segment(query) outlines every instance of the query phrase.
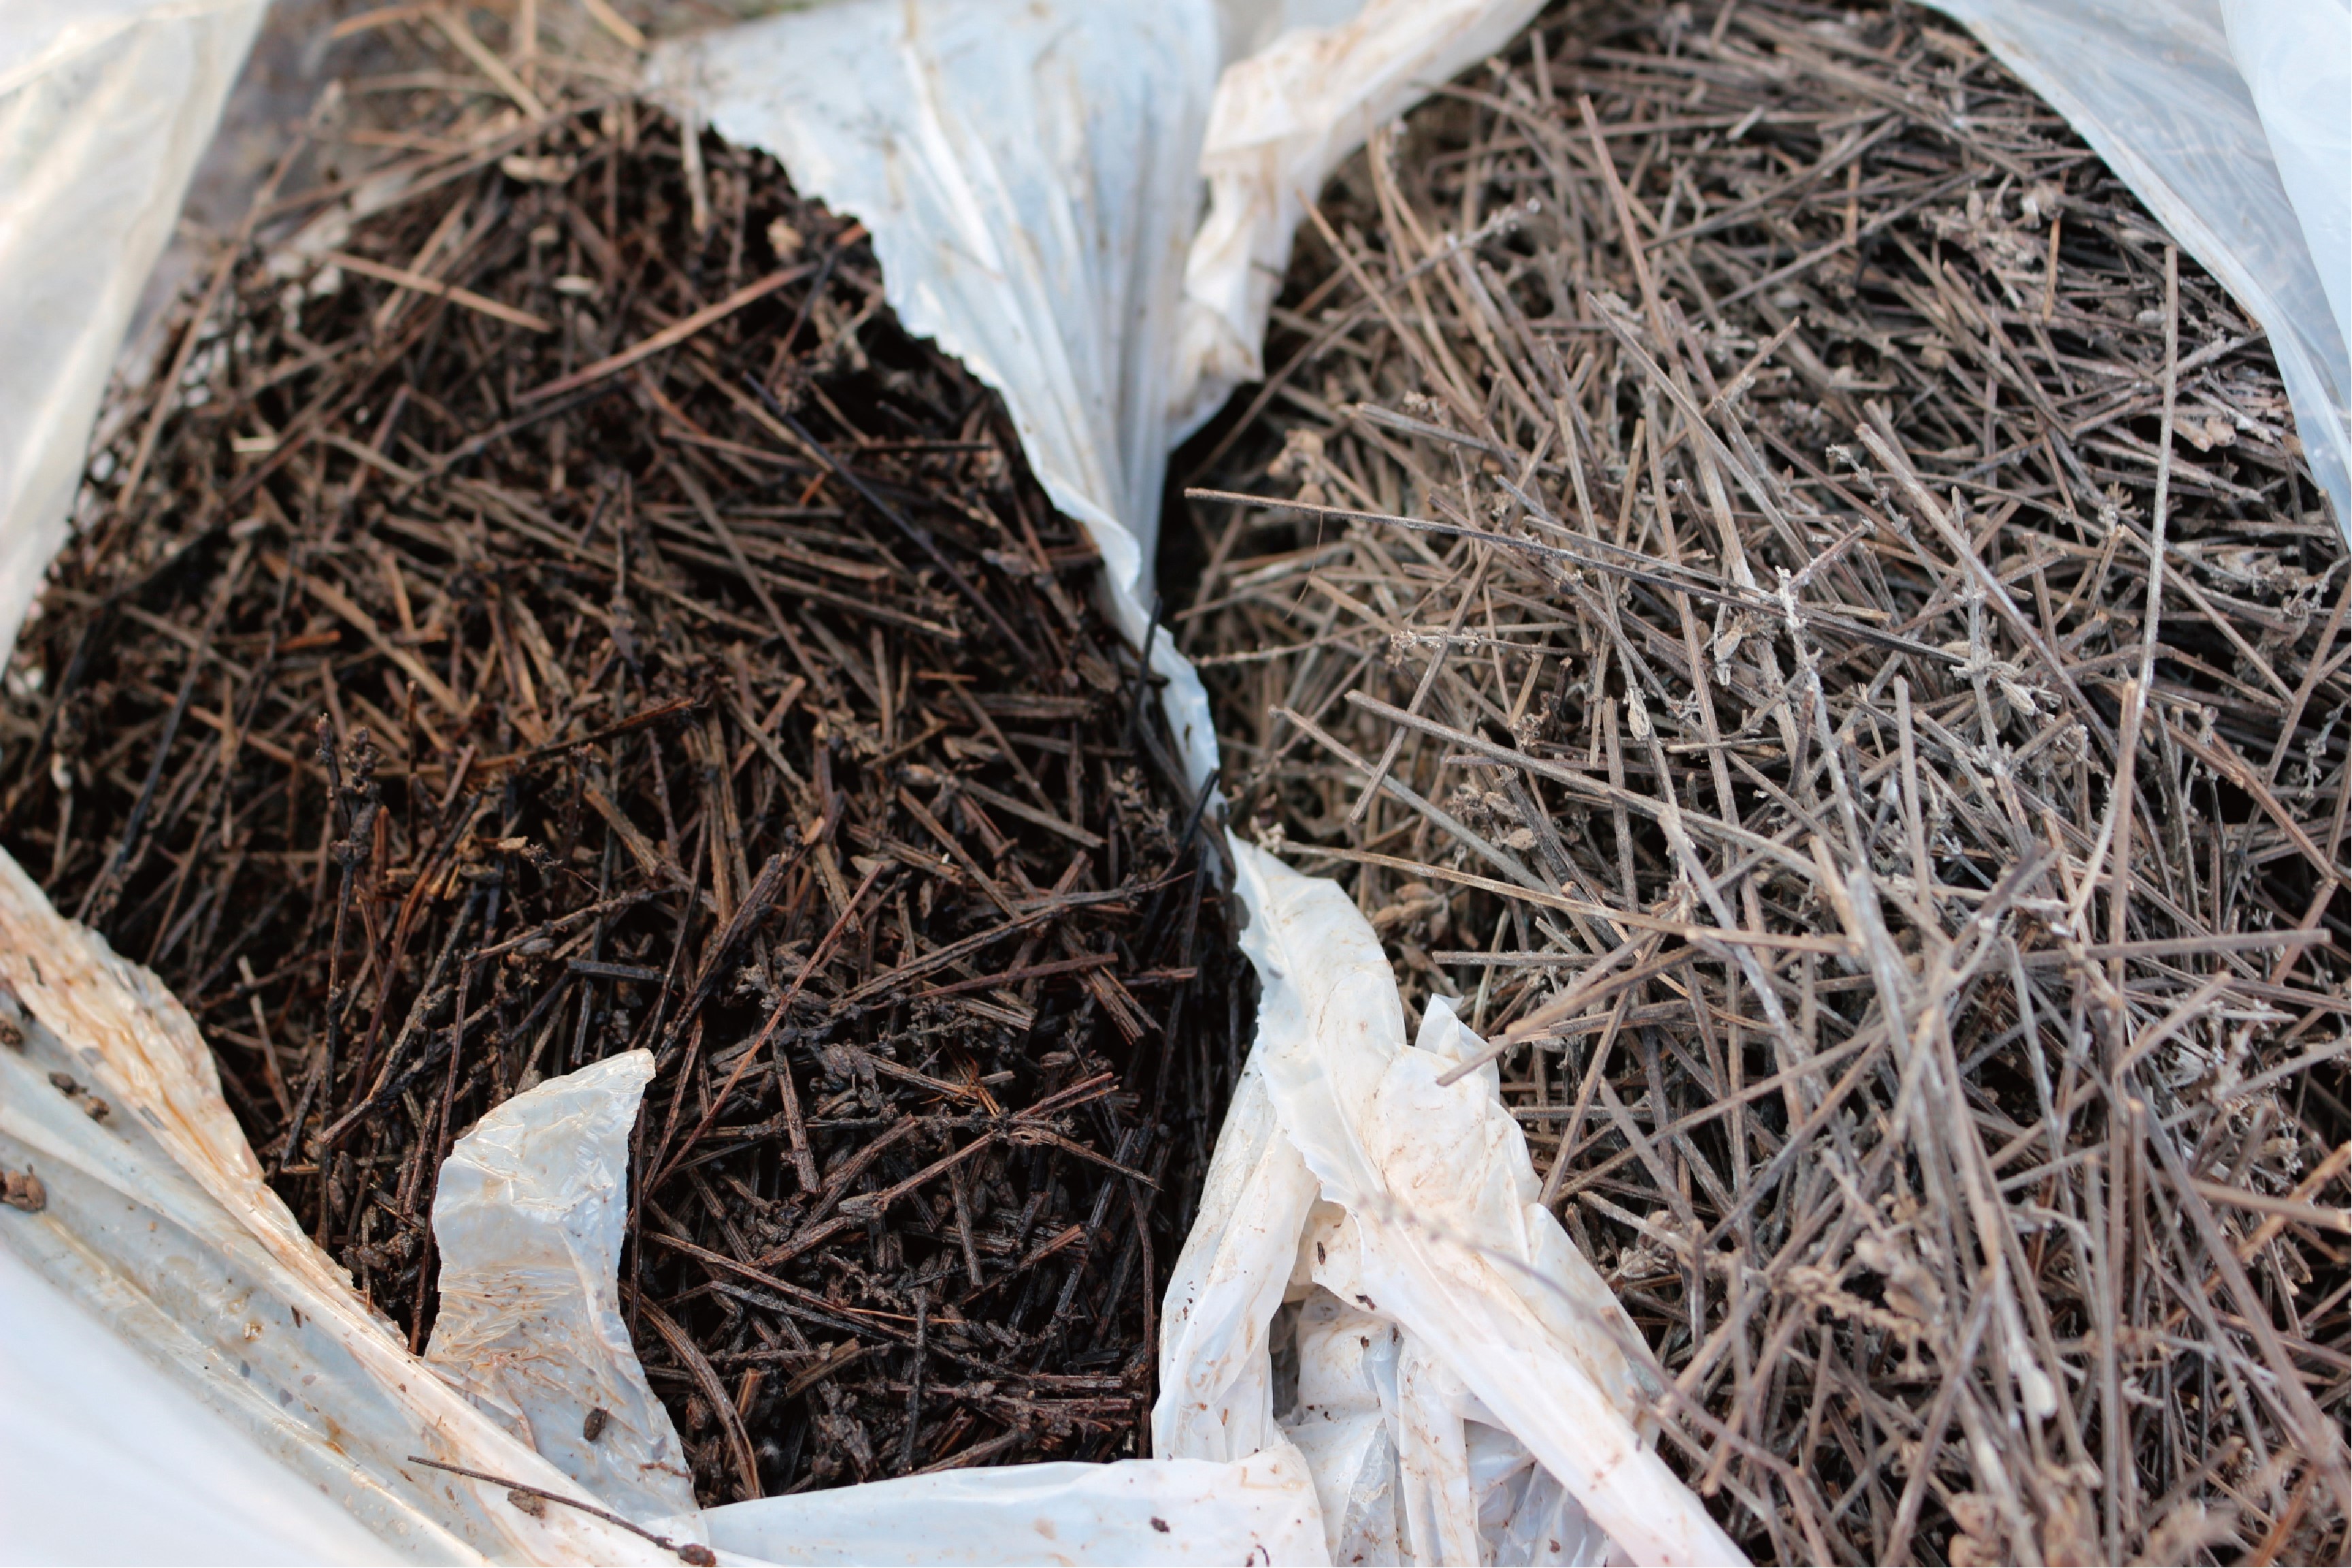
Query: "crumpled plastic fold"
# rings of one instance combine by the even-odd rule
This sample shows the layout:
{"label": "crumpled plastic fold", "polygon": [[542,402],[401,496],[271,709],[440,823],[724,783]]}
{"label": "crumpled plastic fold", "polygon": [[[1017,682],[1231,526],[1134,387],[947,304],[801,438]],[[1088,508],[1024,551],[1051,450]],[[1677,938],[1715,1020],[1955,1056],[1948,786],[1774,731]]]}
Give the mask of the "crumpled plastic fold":
{"label": "crumpled plastic fold", "polygon": [[[1377,936],[1346,893],[1229,835],[1246,924],[1241,940],[1262,981],[1257,1030],[1244,1080],[1262,1083],[1274,1139],[1237,1113],[1218,1143],[1199,1217],[1172,1279],[1154,1451],[1177,1457],[1266,1417],[1349,1475],[1347,1492],[1318,1473],[1335,1557],[1350,1532],[1403,1541],[1415,1562],[1497,1561],[1489,1534],[1509,1531],[1515,1510],[1496,1504],[1495,1489],[1539,1467],[1580,1511],[1562,1535],[1646,1563],[1734,1563],[1741,1554],[1646,1443],[1646,1394],[1625,1349],[1634,1331],[1621,1306],[1540,1203],[1530,1159],[1490,1062],[1444,1086],[1436,1080],[1479,1048],[1443,998],[1433,999],[1414,1044],[1405,1044],[1402,1009]],[[1297,1208],[1296,1177],[1265,1151],[1276,1139],[1294,1152],[1317,1186],[1284,1287],[1298,1301],[1297,1407],[1288,1419],[1271,1410],[1270,1346],[1254,1330],[1262,1295],[1241,1306],[1220,1300],[1208,1282],[1239,1277],[1261,1287],[1273,1229]],[[1391,1484],[1375,1458],[1374,1423],[1395,1451],[1392,1512],[1383,1518],[1370,1494]],[[1281,1170],[1283,1206],[1264,1206],[1244,1173]],[[1563,1545],[1537,1561],[1580,1561]],[[1355,1424],[1345,1439],[1320,1429]]]}
{"label": "crumpled plastic fold", "polygon": [[651,1052],[636,1049],[526,1090],[488,1113],[455,1145],[440,1173],[431,1219],[441,1260],[438,1312],[425,1359],[509,1431],[625,1516],[671,1533],[698,1511],[682,1442],[646,1378],[620,1311],[618,1269],[626,1210],[629,1135],[655,1067]]}
{"label": "crumpled plastic fold", "polygon": [[1226,68],[1217,81],[1199,162],[1210,205],[1183,265],[1184,310],[1174,350],[1176,392],[1168,440],[1171,446],[1211,416],[1235,386],[1263,378],[1261,350],[1272,303],[1286,271],[1294,236],[1310,201],[1344,160],[1364,144],[1372,131],[1475,63],[1502,48],[1541,7],[1541,0],[1364,0],[1360,10],[1329,26],[1289,27]]}

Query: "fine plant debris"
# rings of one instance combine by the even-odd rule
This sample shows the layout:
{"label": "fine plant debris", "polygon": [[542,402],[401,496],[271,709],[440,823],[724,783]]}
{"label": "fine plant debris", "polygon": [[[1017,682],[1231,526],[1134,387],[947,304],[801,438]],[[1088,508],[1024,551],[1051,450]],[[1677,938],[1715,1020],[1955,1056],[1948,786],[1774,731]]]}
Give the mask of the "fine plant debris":
{"label": "fine plant debris", "polygon": [[[609,7],[587,6],[528,33],[478,10],[397,7],[359,17],[370,68],[330,88],[164,346],[155,377],[117,395],[68,544],[16,649],[0,710],[0,837],[58,905],[163,977],[193,1014],[275,1191],[415,1349],[430,1337],[437,1273],[429,1216],[440,1161],[485,1111],[541,1081],[635,1047],[658,1063],[635,1136],[621,1295],[640,1359],[684,1436],[705,1504],[963,1465],[1143,1453],[1157,1307],[1241,1046],[1231,936],[1204,859],[1213,840],[1171,759],[1153,687],[1093,601],[1094,552],[1043,497],[995,396],[894,322],[863,230],[794,193],[780,169],[620,94],[635,39]],[[40,1191],[11,1174],[8,1201],[37,1208]]]}
{"label": "fine plant debris", "polygon": [[1956,26],[1911,5],[1577,0],[1374,140],[1318,199],[1277,307],[1266,382],[1189,453],[1191,523],[1171,517],[1170,571],[1197,583],[1170,623],[1215,695],[1235,822],[1304,868],[1341,877],[1387,945],[1410,1011],[1443,994],[1491,1041],[1549,1203],[1632,1309],[1665,1373],[1663,1450],[1759,1560],[1851,1563],[2341,1562],[2347,1548],[2347,800],[2349,574],[2342,533],[2305,465],[2263,334],[2052,112]]}

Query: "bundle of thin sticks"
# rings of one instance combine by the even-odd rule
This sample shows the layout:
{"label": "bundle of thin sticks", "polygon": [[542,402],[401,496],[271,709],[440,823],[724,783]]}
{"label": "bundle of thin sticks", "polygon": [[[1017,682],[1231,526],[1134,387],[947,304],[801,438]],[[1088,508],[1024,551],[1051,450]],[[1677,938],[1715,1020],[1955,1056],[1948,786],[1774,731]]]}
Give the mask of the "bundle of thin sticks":
{"label": "bundle of thin sticks", "polygon": [[[58,902],[171,983],[215,1049],[222,1082],[281,1196],[417,1346],[436,1311],[430,1211],[440,1160],[482,1113],[537,1082],[635,1047],[658,1061],[635,1140],[622,1300],[644,1364],[677,1420],[706,1502],[977,1462],[1133,1454],[1150,1396],[1156,1305],[1237,1052],[1221,909],[1200,874],[1206,833],[1168,758],[1150,685],[1089,598],[1093,551],[1042,497],[994,396],[893,322],[862,230],[795,196],[776,166],[571,79],[450,9],[379,37],[389,73],[343,84],[258,208],[257,240],[238,249],[92,465],[83,519],[16,651],[0,717],[5,843]],[[364,173],[336,158],[391,141],[401,161]]]}
{"label": "bundle of thin sticks", "polygon": [[1197,594],[1172,623],[1212,678],[1237,812],[1303,865],[1349,879],[1412,1002],[1448,995],[1492,1042],[1552,1206],[1632,1307],[1669,1375],[1666,1451],[1759,1557],[1815,1562],[2339,1561],[2346,1550],[2347,950],[2346,548],[2302,460],[2263,337],[2053,115],[1955,27],[1907,5],[1569,4],[1372,145],[1326,193],[1292,269],[1264,387],[1193,465]]}

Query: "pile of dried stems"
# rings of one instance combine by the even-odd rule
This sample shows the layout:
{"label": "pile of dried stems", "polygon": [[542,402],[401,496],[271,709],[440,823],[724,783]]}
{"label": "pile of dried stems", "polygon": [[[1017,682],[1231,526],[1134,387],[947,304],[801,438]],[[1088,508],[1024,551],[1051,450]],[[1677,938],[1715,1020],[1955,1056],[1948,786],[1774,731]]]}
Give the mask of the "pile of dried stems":
{"label": "pile of dried stems", "polygon": [[2347,1548],[2347,551],[2302,461],[2263,337],[2048,110],[1951,26],[1908,6],[1593,0],[1556,8],[1507,55],[1442,93],[1341,174],[1301,242],[1260,393],[1194,467],[1196,492],[1198,596],[1172,622],[1220,697],[1229,791],[1264,841],[1350,881],[1412,998],[1454,996],[1496,1046],[1549,1203],[1620,1290],[1670,1371],[1666,1449],[1747,1548],[1782,1562],[2341,1560]]}
{"label": "pile of dried stems", "polygon": [[427,1223],[439,1160],[483,1112],[535,1082],[635,1046],[659,1060],[635,1142],[623,1296],[642,1361],[678,1421],[706,1502],[973,1462],[1134,1453],[1150,1396],[1155,1306],[1237,1051],[1224,928],[1139,669],[1090,601],[1091,549],[1045,500],[992,395],[891,319],[863,232],[793,195],[779,170],[614,95],[625,53],[544,49],[447,8],[375,16],[378,72],[330,90],[151,384],[121,408],[0,704],[5,842],[59,903],[170,982],[214,1044],[224,1086],[286,1202],[416,1346],[430,1333],[436,1268]]}

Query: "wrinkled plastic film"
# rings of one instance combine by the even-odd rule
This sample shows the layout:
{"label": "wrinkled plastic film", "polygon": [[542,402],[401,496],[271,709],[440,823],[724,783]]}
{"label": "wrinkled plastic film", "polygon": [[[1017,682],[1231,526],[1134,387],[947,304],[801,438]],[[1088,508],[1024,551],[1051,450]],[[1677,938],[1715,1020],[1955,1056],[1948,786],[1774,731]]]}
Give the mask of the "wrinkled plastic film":
{"label": "wrinkled plastic film", "polygon": [[[1251,1064],[1264,1074],[1277,1123],[1319,1183],[1324,1223],[1303,1239],[1298,1268],[1332,1296],[1400,1330],[1396,1437],[1407,1539],[1420,1561],[1455,1561],[1478,1501],[1468,1489],[1465,1421],[1498,1427],[1572,1494],[1586,1515],[1636,1562],[1728,1563],[1743,1560],[1696,1499],[1649,1448],[1637,1424],[1642,1395],[1619,1336],[1633,1332],[1612,1297],[1561,1268],[1571,1249],[1537,1197],[1531,1161],[1489,1068],[1441,1086],[1435,1080],[1462,1058],[1465,1034],[1443,1000],[1432,1003],[1418,1045],[1405,1046],[1402,1008],[1376,936],[1344,891],[1228,836],[1249,921],[1242,941],[1261,978],[1262,997]],[[1170,1295],[1172,1301],[1206,1262],[1187,1249]],[[1202,1224],[1215,1221],[1204,1197]]]}
{"label": "wrinkled plastic film", "polygon": [[[333,1354],[299,1325],[234,1239],[216,1246],[218,1212],[128,1120],[111,1112],[103,1125],[48,1078],[56,1071],[88,1088],[90,1066],[40,1022],[26,1019],[22,1051],[0,1050],[0,1166],[39,1180],[47,1204],[37,1214],[0,1208],[10,1356],[25,1355],[29,1369],[0,1396],[0,1423],[30,1462],[9,1465],[0,1486],[7,1561],[73,1560],[110,1549],[133,1557],[142,1523],[116,1517],[121,1500],[137,1496],[149,1517],[223,1527],[223,1534],[180,1548],[198,1555],[238,1541],[257,1561],[479,1561],[466,1546],[383,1493],[364,1470],[321,1440],[333,1416],[312,1403],[318,1373]],[[194,1438],[205,1445],[196,1454],[156,1447]],[[332,1380],[318,1393],[339,1402],[343,1389]],[[202,1496],[184,1492],[191,1477],[206,1479]]]}
{"label": "wrinkled plastic film", "polygon": [[2247,89],[2335,318],[2340,346],[2352,344],[2352,0],[2221,0],[2222,17],[2233,60]]}
{"label": "wrinkled plastic film", "polygon": [[1276,1424],[1269,1332],[1286,1291],[1317,1190],[1314,1177],[1285,1134],[1254,1055],[1245,1065],[1215,1145],[1200,1204],[1165,1294],[1159,1359],[1161,1394],[1152,1411],[1153,1453],[1163,1457],[1227,1459],[1286,1442]]}
{"label": "wrinkled plastic film", "polygon": [[0,14],[0,650],[11,646],[50,559],[64,540],[90,429],[142,286],[171,235],[184,193],[266,8],[265,0],[8,0]]}
{"label": "wrinkled plastic film", "polygon": [[620,1311],[617,1274],[626,1207],[629,1136],[655,1066],[650,1051],[625,1051],[527,1091],[492,1110],[456,1144],[440,1174],[431,1218],[441,1260],[438,1312],[425,1358],[504,1427],[614,1510],[642,1523],[689,1521],[698,1510],[682,1445],[666,1407],[652,1395]]}
{"label": "wrinkled plastic film", "polygon": [[1179,1565],[1208,1563],[1302,1564],[1326,1561],[1313,1492],[1296,1455],[1268,1452],[1237,1463],[1131,1459],[1104,1464],[1047,1463],[898,1478],[822,1493],[773,1498],[714,1509],[706,1515],[714,1546],[781,1565],[922,1564],[950,1568],[1055,1563]]}
{"label": "wrinkled plastic film", "polygon": [[1255,54],[1230,66],[1217,81],[1199,165],[1208,190],[1208,211],[1185,260],[1183,317],[1174,352],[1176,393],[1168,412],[1171,446],[1213,414],[1235,386],[1263,378],[1262,346],[1272,303],[1286,272],[1293,240],[1308,202],[1378,125],[1403,112],[1433,89],[1506,45],[1540,7],[1541,0],[1367,0],[1360,11],[1330,26],[1284,28]]}
{"label": "wrinkled plastic film", "polygon": [[[303,1482],[226,1419],[156,1371],[118,1332],[100,1323],[7,1246],[0,1247],[0,1563],[144,1562],[299,1568],[303,1564],[395,1563],[401,1560],[340,1506]],[[136,1508],[108,1505],[134,1498]]]}
{"label": "wrinkled plastic film", "polygon": [[[100,937],[58,915],[15,861],[0,852],[0,979],[27,1019],[26,1053],[0,1049],[0,1163],[38,1175],[48,1192],[40,1213],[0,1207],[0,1243],[293,1474],[341,1508],[399,1557],[420,1562],[674,1562],[640,1537],[576,1511],[552,1507],[537,1518],[514,1507],[504,1489],[408,1463],[417,1454],[559,1492],[579,1493],[565,1473],[513,1437],[415,1356],[300,1229],[272,1190],[222,1099],[212,1058],[185,1011],[152,974],[115,956]],[[58,1070],[110,1106],[102,1122],[46,1077]]]}

